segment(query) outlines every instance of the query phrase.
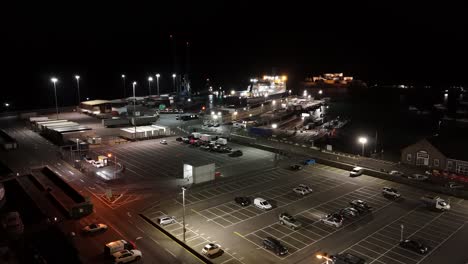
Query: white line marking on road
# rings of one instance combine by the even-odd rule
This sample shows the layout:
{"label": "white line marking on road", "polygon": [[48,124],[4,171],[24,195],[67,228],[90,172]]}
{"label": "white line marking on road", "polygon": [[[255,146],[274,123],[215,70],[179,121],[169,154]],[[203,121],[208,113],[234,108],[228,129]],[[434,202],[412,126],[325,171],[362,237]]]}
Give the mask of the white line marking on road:
{"label": "white line marking on road", "polygon": [[166,248],[164,249],[169,253],[175,258],[176,258],[176,255]]}

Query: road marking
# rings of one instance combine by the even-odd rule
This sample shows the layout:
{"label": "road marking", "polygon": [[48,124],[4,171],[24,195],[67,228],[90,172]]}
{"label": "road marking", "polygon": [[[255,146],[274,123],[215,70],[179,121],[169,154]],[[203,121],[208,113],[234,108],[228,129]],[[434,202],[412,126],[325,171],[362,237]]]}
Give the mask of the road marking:
{"label": "road marking", "polygon": [[175,259],[176,257],[176,255],[166,248],[164,248],[167,252],[171,254]]}
{"label": "road marking", "polygon": [[79,179],[80,181],[84,183],[85,181],[81,179]]}

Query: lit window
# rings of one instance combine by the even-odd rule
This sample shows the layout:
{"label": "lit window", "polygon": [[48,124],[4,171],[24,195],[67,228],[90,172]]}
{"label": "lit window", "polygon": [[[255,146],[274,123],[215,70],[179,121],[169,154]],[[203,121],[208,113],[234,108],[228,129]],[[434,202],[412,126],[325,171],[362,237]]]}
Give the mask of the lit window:
{"label": "lit window", "polygon": [[407,161],[411,162],[412,158],[411,154],[407,154]]}
{"label": "lit window", "polygon": [[434,159],[434,167],[439,167],[439,159]]}

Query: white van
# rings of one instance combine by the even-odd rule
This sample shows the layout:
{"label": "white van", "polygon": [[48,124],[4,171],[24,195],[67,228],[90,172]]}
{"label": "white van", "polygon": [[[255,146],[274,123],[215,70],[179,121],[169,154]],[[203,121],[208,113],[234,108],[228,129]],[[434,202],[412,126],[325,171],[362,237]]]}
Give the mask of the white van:
{"label": "white van", "polygon": [[117,252],[124,250],[131,250],[135,248],[133,245],[125,240],[118,240],[109,243],[105,245],[104,249],[104,253],[107,255],[111,255]]}
{"label": "white van", "polygon": [[254,201],[254,205],[258,208],[263,210],[267,210],[272,209],[272,205],[269,202],[262,198],[255,198]]}

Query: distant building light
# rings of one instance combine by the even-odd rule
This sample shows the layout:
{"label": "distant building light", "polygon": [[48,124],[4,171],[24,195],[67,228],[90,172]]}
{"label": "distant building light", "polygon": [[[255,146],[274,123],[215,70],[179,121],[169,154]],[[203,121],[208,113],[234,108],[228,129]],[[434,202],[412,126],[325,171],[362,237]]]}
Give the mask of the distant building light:
{"label": "distant building light", "polygon": [[272,128],[275,129],[277,128],[277,124],[272,124]]}

